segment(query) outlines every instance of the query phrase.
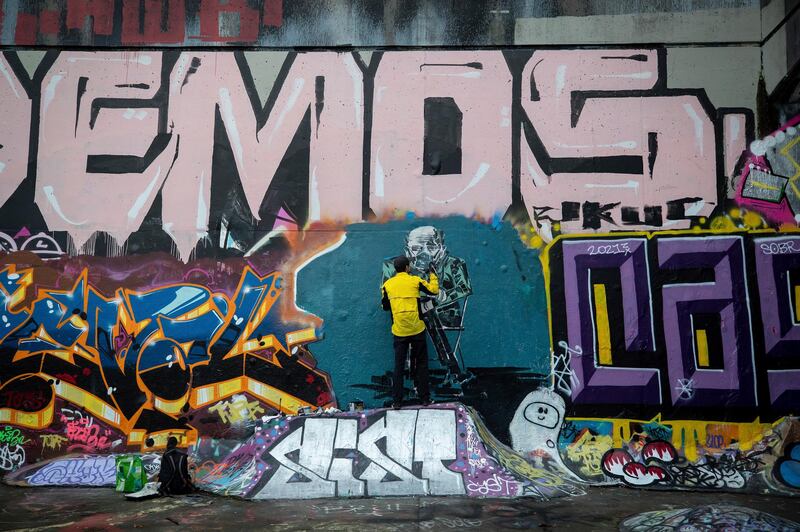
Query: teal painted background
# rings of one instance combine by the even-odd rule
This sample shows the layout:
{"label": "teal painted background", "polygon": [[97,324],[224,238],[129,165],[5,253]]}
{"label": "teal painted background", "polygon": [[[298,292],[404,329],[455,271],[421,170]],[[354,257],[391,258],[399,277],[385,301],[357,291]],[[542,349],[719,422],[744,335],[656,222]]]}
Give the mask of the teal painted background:
{"label": "teal painted background", "polygon": [[[363,223],[347,226],[347,240],[338,248],[318,258],[301,270],[298,275],[297,303],[303,309],[324,319],[322,340],[310,346],[322,369],[330,373],[340,408],[345,408],[350,400],[361,399],[370,407],[384,404],[374,391],[357,387],[393,369],[389,315],[380,308],[381,265],[384,259],[402,254],[406,235],[413,228],[430,224],[443,231],[448,253],[466,260],[474,294],[469,299],[462,342],[465,366],[469,367],[492,368],[515,367],[530,373],[550,374],[550,360],[547,309],[543,275],[538,252],[524,247],[514,227],[504,221],[489,225],[459,217],[431,219],[416,218],[379,224]],[[429,350],[432,371],[441,367],[431,346]],[[506,394],[511,392],[493,385],[486,388],[488,394]],[[512,410],[518,405],[506,395],[499,404]]]}

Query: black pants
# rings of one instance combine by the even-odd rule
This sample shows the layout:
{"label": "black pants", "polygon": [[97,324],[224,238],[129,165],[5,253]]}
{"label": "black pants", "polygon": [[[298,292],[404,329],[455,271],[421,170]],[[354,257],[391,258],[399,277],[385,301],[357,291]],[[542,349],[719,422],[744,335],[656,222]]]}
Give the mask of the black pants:
{"label": "black pants", "polygon": [[404,369],[407,352],[410,345],[411,351],[412,370],[416,369],[414,379],[419,397],[424,403],[430,401],[427,342],[424,330],[416,335],[404,337],[393,336],[393,344],[395,356],[395,363],[393,383],[393,402],[398,405],[403,399]]}

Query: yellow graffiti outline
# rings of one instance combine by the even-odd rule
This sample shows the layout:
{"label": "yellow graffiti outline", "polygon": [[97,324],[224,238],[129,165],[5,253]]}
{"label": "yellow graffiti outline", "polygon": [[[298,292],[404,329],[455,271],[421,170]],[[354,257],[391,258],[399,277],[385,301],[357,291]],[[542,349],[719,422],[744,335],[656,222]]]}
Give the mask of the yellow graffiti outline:
{"label": "yellow graffiti outline", "polygon": [[[127,434],[129,444],[141,444],[143,449],[147,431],[133,428],[143,411],[149,408],[176,415],[187,401],[194,408],[240,393],[248,393],[272,407],[286,413],[296,413],[302,406],[314,406],[284,391],[244,376],[198,388],[190,388],[182,398],[171,402],[153,396],[136,373],[137,386],[145,393],[145,403],[129,418],[123,418],[118,404],[112,393],[113,405],[76,386],[43,372],[40,365],[39,371],[19,376],[3,384],[2,388],[18,379],[36,376],[53,381],[54,393],[50,402],[38,412],[24,412],[9,407],[0,409],[0,421],[33,429],[44,429],[53,422],[55,407],[55,397],[59,397],[81,408]],[[107,298],[88,282],[88,268],[84,268],[78,276],[71,290],[37,289],[36,296],[28,306],[13,311],[12,307],[25,299],[28,287],[33,283],[33,269],[16,270],[13,264],[0,270],[10,274],[17,273],[22,277],[13,293],[0,286],[9,299],[8,311],[12,313],[32,312],[36,303],[45,299],[51,294],[75,293],[83,281],[82,302],[92,294],[107,303],[117,303],[117,320],[111,332],[112,338],[120,333],[120,325],[125,327],[128,334],[136,336],[151,323],[152,317],[138,322],[133,318],[131,298],[166,288],[191,286],[204,290],[209,288],[197,284],[183,282],[169,283],[152,290],[138,291],[118,287],[113,298]],[[240,355],[258,356],[268,362],[280,367],[277,357],[263,356],[253,352],[272,348],[292,357],[291,348],[319,340],[313,327],[287,332],[286,347],[273,335],[262,337],[263,347],[258,341],[244,340],[268,313],[283,291],[273,282],[256,310],[248,320],[245,330],[225,358]],[[74,364],[74,354],[80,355],[101,368],[99,355],[94,349],[86,348],[89,332],[87,327],[77,338],[71,350],[17,351],[12,362],[32,356],[55,356]],[[224,322],[210,343],[217,341],[236,312],[229,307],[227,317],[214,302],[215,295],[231,300],[227,294],[210,291],[210,299],[200,308],[195,308],[173,319],[187,320],[200,314],[201,310],[216,311]],[[155,433],[164,444],[168,435],[178,436],[186,445],[197,440],[197,430],[191,427],[182,431],[172,430]],[[262,282],[270,277],[280,278],[279,271],[260,276],[249,265],[244,265],[235,293],[242,288],[245,279],[249,273]],[[70,322],[78,328],[88,323],[78,316],[69,314],[57,326]],[[57,343],[41,326],[29,337]],[[127,347],[116,355],[119,368],[124,375],[124,361],[128,351]],[[164,338],[159,328],[147,341]],[[110,387],[104,371],[100,374],[106,389]],[[297,361],[312,372],[314,367],[302,360]],[[210,365],[209,359],[194,365]],[[4,336],[0,341],[23,325],[24,323]],[[320,373],[327,381],[329,376]],[[191,347],[191,342],[183,345]],[[330,402],[322,407],[331,406]]]}
{"label": "yellow graffiti outline", "polygon": [[782,156],[789,160],[796,170],[794,175],[789,178],[789,183],[794,190],[795,194],[800,195],[800,190],[797,186],[797,182],[800,178],[800,162],[796,160],[789,155],[789,149],[800,142],[800,137],[798,137],[793,140],[785,144],[779,151]]}
{"label": "yellow graffiti outline", "polygon": [[698,449],[706,446],[689,437],[690,434],[706,434],[706,428],[710,425],[717,425],[734,427],[737,432],[746,436],[737,438],[736,448],[744,452],[750,450],[753,446],[764,438],[768,430],[772,430],[785,421],[788,417],[782,417],[773,422],[761,422],[758,416],[751,422],[739,422],[704,420],[663,420],[661,414],[657,414],[650,420],[614,418],[566,417],[567,421],[575,422],[612,423],[612,438],[614,448],[621,448],[631,440],[632,434],[630,428],[632,424],[644,425],[653,424],[663,425],[672,429],[672,436],[670,442],[677,450],[683,450],[683,455],[691,461],[697,460],[699,453]]}

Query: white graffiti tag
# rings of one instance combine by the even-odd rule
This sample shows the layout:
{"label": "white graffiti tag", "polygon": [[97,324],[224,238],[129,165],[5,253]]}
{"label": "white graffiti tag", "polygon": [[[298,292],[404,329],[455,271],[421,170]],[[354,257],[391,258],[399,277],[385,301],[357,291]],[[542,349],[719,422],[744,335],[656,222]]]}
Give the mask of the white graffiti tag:
{"label": "white graffiti tag", "polygon": [[2,444],[0,447],[0,470],[8,471],[12,471],[18,468],[24,464],[26,459],[25,449],[21,445],[15,444],[17,445]]}
{"label": "white graffiti tag", "polygon": [[676,383],[675,390],[679,391],[679,398],[686,400],[692,399],[694,396],[694,379],[677,378]]}
{"label": "white graffiti tag", "polygon": [[479,482],[472,481],[468,481],[466,486],[468,491],[483,496],[512,496],[517,493],[516,482],[512,480],[508,480],[501,477],[494,473],[491,477]]}
{"label": "white graffiti tag", "polygon": [[[434,409],[390,411],[361,431],[357,419],[311,418],[285,436],[267,452],[278,464],[278,469],[254,498],[303,498],[340,496],[448,495],[465,493],[462,476],[446,467],[444,462],[456,460],[457,456],[455,445],[456,419],[453,411]],[[357,451],[368,465],[359,474],[354,474],[352,458],[341,457],[340,453]]]}
{"label": "white graffiti tag", "polygon": [[571,361],[572,357],[579,357],[583,355],[581,346],[577,345],[572,349],[566,342],[562,340],[558,345],[564,352],[552,354],[553,368],[554,388],[567,396],[571,396],[572,389],[580,385],[580,382],[575,371],[571,366]]}

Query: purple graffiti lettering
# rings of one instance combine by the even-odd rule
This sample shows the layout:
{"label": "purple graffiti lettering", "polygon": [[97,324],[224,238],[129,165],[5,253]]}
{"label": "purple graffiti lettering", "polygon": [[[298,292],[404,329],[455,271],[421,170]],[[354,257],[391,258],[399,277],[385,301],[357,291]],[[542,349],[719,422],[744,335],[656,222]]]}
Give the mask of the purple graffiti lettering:
{"label": "purple graffiti lettering", "polygon": [[800,371],[797,367],[800,353],[800,313],[798,297],[800,284],[800,237],[772,237],[755,239],[755,262],[759,288],[759,297],[763,326],[764,342],[770,398],[773,408],[782,413],[790,414],[800,399]]}
{"label": "purple graffiti lettering", "polygon": [[[647,352],[655,350],[654,343],[646,240],[640,238],[620,240],[563,241],[564,292],[567,308],[568,344],[583,348],[582,356],[571,356],[570,365],[577,379],[576,385],[572,387],[572,399],[578,402],[605,402],[612,394],[616,403],[643,404],[659,404],[661,399],[658,369],[603,367],[598,362],[598,348],[596,316],[598,303],[594,297],[594,285],[606,286],[607,278],[599,278],[599,272],[611,272],[620,292],[624,326],[624,338],[614,346],[613,357],[623,352]],[[597,253],[597,248],[612,250],[620,249],[619,253]],[[608,308],[599,311],[608,314]]]}
{"label": "purple graffiti lettering", "polygon": [[[690,379],[693,383],[693,394],[689,399],[677,389],[671,388],[672,403],[690,404],[695,406],[726,405],[757,406],[754,361],[748,291],[745,277],[743,240],[741,236],[709,236],[704,238],[677,237],[658,239],[658,265],[663,270],[674,273],[674,277],[662,289],[664,328],[669,380]],[[711,350],[713,346],[700,344],[708,341],[713,333],[721,337],[717,350],[722,354],[721,367],[710,367],[701,357],[703,350]],[[702,329],[698,321],[699,316],[718,316],[718,325]],[[693,278],[698,270],[713,271],[713,281],[697,281]]]}

